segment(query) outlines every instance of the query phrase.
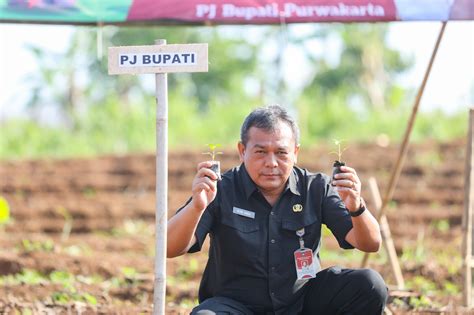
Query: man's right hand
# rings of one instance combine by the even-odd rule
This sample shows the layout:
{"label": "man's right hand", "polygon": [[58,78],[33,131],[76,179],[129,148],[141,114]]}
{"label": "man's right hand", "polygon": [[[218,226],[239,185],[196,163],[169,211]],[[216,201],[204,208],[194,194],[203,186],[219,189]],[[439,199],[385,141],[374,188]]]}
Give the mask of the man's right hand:
{"label": "man's right hand", "polygon": [[217,192],[217,181],[218,177],[210,168],[213,162],[207,161],[199,164],[197,168],[197,173],[193,181],[192,186],[192,200],[190,206],[196,211],[203,212],[211,202],[215,199]]}

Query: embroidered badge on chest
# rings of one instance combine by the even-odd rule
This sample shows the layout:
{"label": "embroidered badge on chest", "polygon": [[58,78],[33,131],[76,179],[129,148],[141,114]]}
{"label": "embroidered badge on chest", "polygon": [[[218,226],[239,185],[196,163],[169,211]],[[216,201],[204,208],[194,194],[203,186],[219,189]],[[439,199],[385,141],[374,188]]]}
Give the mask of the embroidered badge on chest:
{"label": "embroidered badge on chest", "polygon": [[247,210],[239,208],[234,206],[233,209],[233,213],[238,215],[254,219],[255,217],[255,212],[254,212]]}
{"label": "embroidered badge on chest", "polygon": [[303,210],[303,206],[300,204],[294,204],[292,208],[293,212],[301,212]]}

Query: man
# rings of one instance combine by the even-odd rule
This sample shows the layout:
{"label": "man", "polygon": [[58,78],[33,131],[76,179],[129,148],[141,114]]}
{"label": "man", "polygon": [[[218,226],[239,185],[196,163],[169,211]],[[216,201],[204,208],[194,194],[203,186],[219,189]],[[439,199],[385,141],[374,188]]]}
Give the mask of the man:
{"label": "man", "polygon": [[326,224],[335,236],[342,248],[356,248],[368,252],[375,252],[380,248],[381,238],[378,223],[365,207],[361,194],[361,183],[354,169],[341,166],[341,172],[332,179],[322,173],[313,173],[295,166],[299,150],[299,131],[297,125],[284,109],[278,106],[255,109],[245,120],[241,129],[241,141],[237,144],[242,165],[225,173],[219,181],[215,173],[209,169],[211,162],[200,163],[192,185],[192,198],[168,222],[168,258],[200,250],[207,234],[211,237],[208,262],[201,283],[199,294],[200,305],[193,309],[192,314],[365,314],[380,314],[384,308],[387,296],[387,289],[380,275],[372,270],[353,270],[334,267],[320,271],[319,256],[321,233],[321,224]]}

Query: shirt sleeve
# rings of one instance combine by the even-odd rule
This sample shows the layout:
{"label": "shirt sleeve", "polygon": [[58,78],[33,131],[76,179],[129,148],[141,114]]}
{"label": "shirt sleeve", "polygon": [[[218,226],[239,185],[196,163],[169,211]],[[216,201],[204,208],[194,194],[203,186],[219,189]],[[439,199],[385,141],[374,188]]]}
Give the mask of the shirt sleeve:
{"label": "shirt sleeve", "polygon": [[[192,253],[200,251],[207,235],[210,231],[213,225],[214,221],[214,215],[215,199],[205,210],[198,223],[195,233],[196,241],[191,247],[188,251],[188,253]],[[192,198],[189,198],[187,202],[180,208],[175,212],[177,213],[185,207],[191,202]]]}
{"label": "shirt sleeve", "polygon": [[322,221],[331,231],[336,238],[341,248],[348,249],[355,248],[344,239],[353,226],[351,217],[335,188],[331,185],[329,176],[324,176],[324,189],[325,193],[323,198],[322,213]]}

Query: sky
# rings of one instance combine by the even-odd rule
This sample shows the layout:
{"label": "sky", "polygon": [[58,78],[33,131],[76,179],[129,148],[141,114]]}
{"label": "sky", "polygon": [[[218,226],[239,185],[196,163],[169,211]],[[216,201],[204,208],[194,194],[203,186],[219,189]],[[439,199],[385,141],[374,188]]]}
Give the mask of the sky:
{"label": "sky", "polygon": [[[36,25],[26,25],[0,24],[0,120],[10,117],[20,116],[25,113],[24,103],[27,98],[28,93],[25,81],[38,67],[37,62],[25,47],[32,45],[46,48],[51,51],[60,53],[65,51],[71,34],[75,28],[71,26]],[[463,22],[448,22],[445,33],[420,105],[420,110],[429,111],[440,108],[448,113],[474,106],[474,22]],[[441,26],[441,22],[395,22],[390,24],[388,44],[403,54],[414,58],[414,66],[408,73],[398,80],[401,85],[415,89],[421,84],[430,57]],[[297,77],[301,74],[296,66],[287,68],[297,72],[288,74]],[[337,47],[327,48],[328,58],[333,55]]]}

